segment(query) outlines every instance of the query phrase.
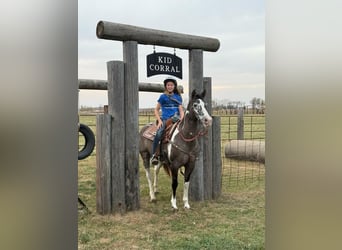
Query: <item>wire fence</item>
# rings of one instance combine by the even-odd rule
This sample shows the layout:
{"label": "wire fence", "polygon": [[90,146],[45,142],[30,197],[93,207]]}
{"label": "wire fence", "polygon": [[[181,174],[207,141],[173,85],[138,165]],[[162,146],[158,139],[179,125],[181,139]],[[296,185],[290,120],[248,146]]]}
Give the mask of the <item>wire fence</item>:
{"label": "wire fence", "polygon": [[[263,181],[265,176],[265,163],[258,161],[252,161],[244,159],[228,158],[225,155],[225,147],[229,142],[238,138],[238,129],[239,115],[224,115],[220,114],[221,120],[221,145],[222,167],[222,181],[227,183],[231,186],[243,185],[251,182],[255,182]],[[243,116],[243,136],[245,140],[261,141],[264,142],[265,138],[265,114],[258,114],[252,115],[248,114]],[[80,122],[90,127],[96,136],[96,114],[80,114]],[[139,129],[149,123],[155,122],[155,116],[151,113],[140,113],[139,118]],[[82,148],[84,144],[84,140],[81,134],[79,136],[79,148]],[[96,148],[92,154],[92,155],[96,155]],[[216,115],[214,111],[213,115]]]}

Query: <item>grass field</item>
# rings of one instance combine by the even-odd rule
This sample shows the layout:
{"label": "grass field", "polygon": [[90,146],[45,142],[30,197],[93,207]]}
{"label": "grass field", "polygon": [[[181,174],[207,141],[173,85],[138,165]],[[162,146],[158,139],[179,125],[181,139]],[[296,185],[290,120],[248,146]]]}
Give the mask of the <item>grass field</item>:
{"label": "grass field", "polygon": [[[90,213],[80,209],[79,214],[78,241],[80,249],[221,249],[264,249],[265,233],[265,210],[264,167],[259,164],[229,160],[223,160],[222,177],[222,193],[219,199],[212,201],[190,202],[191,210],[182,209],[182,195],[183,185],[181,175],[177,196],[179,208],[178,212],[173,212],[170,205],[171,189],[171,181],[164,171],[160,171],[159,193],[157,195],[157,203],[149,203],[148,188],[144,170],[140,161],[140,210],[133,212],[108,216],[101,216],[96,213],[96,204],[95,199],[96,195],[95,180],[96,161],[94,153],[91,156],[79,162],[79,195],[89,208]],[[239,179],[233,175],[237,172],[241,172],[245,178],[240,180],[239,185],[231,185]],[[86,124],[94,124],[89,120],[80,120]],[[248,178],[254,174],[258,178]]]}

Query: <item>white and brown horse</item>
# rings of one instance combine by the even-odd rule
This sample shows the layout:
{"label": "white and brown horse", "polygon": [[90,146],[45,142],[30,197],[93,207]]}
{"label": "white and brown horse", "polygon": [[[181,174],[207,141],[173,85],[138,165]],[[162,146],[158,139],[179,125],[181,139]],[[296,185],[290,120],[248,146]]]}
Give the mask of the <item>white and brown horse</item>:
{"label": "white and brown horse", "polygon": [[195,166],[195,162],[200,150],[198,139],[201,136],[205,134],[212,123],[212,119],[205,107],[203,99],[205,95],[205,90],[199,94],[194,90],[193,92],[183,119],[179,122],[168,143],[162,144],[161,151],[161,162],[155,166],[155,173],[153,186],[150,171],[150,159],[151,155],[152,141],[143,136],[144,132],[152,125],[148,125],[142,128],[140,132],[140,138],[139,151],[143,161],[149,186],[151,202],[156,200],[155,192],[157,191],[157,182],[158,174],[161,164],[166,169],[168,174],[172,177],[172,193],[171,202],[172,208],[177,209],[176,200],[176,191],[178,184],[178,170],[183,166],[185,167],[184,176],[184,187],[183,200],[185,208],[190,208],[188,200],[188,193],[191,173],[193,172]]}

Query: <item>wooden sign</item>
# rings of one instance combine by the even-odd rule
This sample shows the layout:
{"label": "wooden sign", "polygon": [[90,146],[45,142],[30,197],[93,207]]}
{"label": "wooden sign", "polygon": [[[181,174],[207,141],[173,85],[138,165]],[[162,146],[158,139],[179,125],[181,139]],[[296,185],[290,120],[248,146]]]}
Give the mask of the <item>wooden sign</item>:
{"label": "wooden sign", "polygon": [[147,55],[147,77],[163,74],[172,75],[181,79],[182,79],[182,59],[173,54],[165,53],[155,53],[154,51],[154,53]]}

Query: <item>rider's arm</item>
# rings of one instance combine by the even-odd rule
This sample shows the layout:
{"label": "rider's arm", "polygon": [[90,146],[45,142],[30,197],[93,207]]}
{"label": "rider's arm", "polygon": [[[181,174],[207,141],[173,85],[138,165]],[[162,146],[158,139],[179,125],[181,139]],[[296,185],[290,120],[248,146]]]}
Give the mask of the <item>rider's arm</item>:
{"label": "rider's arm", "polygon": [[161,126],[162,122],[161,117],[160,119],[159,111],[161,107],[160,103],[158,102],[155,108],[154,112],[155,116],[158,121],[158,125],[157,123],[158,128]]}

